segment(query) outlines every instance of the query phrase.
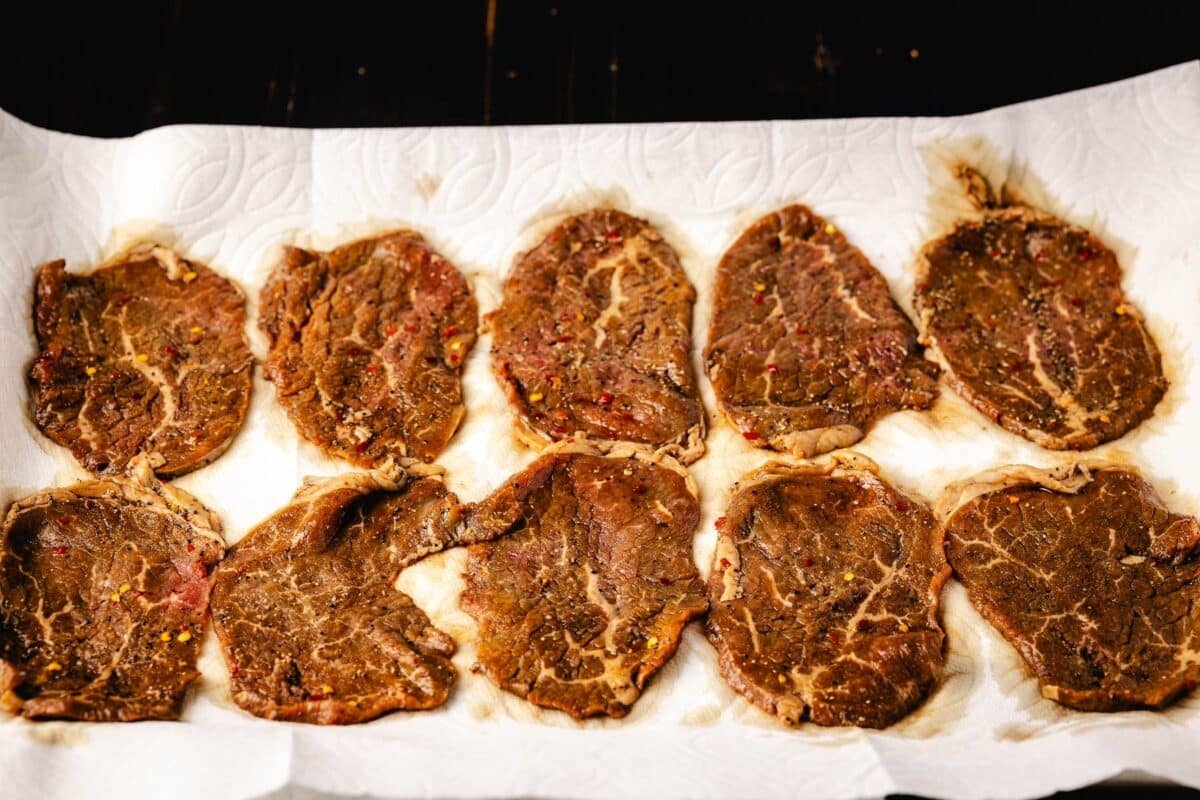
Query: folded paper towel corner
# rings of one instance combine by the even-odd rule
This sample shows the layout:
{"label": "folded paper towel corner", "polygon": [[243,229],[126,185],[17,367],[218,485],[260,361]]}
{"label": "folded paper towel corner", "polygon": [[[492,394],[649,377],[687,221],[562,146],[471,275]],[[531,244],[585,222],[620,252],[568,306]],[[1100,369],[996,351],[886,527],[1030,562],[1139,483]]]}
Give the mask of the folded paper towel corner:
{"label": "folded paper towel corner", "polygon": [[[896,297],[909,313],[916,250],[957,211],[942,167],[963,158],[1057,215],[1095,230],[1125,266],[1125,287],[1162,347],[1171,388],[1154,418],[1104,452],[1138,466],[1177,511],[1196,514],[1200,485],[1192,451],[1200,433],[1200,66],[1195,61],[1110,85],[964,117],[462,129],[308,130],[189,126],[156,129],[128,139],[97,140],[43,131],[0,112],[0,453],[0,498],[6,503],[36,488],[72,482],[77,467],[27,421],[26,369],[35,349],[29,316],[34,266],[56,257],[82,269],[120,246],[121,240],[149,230],[256,293],[280,243],[323,245],[400,223],[421,231],[472,280],[483,313],[493,309],[513,258],[555,214],[604,201],[648,217],[675,248],[699,295],[694,330],[702,347],[719,256],[750,219],[790,202],[803,202],[844,230],[887,278]],[[725,689],[698,628],[689,629],[677,656],[626,720],[579,723],[514,705],[468,670],[473,658],[469,621],[456,609],[457,569],[429,562],[405,575],[405,587],[459,643],[460,686],[446,708],[335,730],[254,720],[231,705],[222,662],[210,643],[200,665],[205,677],[179,722],[113,726],[0,720],[0,771],[6,796],[133,797],[170,790],[177,798],[259,797],[292,787],[319,793],[411,797],[794,797],[854,798],[904,792],[936,796],[1022,798],[1087,784],[1130,771],[1200,787],[1200,764],[1192,756],[1200,725],[1200,697],[1164,711],[1101,715],[1069,712],[1043,699],[1013,651],[973,612],[960,586],[946,592],[947,675],[915,715],[886,731],[783,729]],[[259,380],[247,424],[223,459],[178,481],[221,516],[231,543],[284,503],[304,476],[338,469],[296,438],[266,385]],[[882,421],[858,447],[898,483],[930,499],[953,478],[1005,463],[1049,463],[1032,445],[978,423],[950,397],[931,414],[899,414]],[[468,417],[441,459],[449,485],[463,500],[477,500],[532,459],[514,438],[503,394],[488,371],[486,340],[463,370]],[[706,566],[729,485],[768,458],[718,427],[709,436],[709,454],[691,467],[704,504],[696,560]]]}

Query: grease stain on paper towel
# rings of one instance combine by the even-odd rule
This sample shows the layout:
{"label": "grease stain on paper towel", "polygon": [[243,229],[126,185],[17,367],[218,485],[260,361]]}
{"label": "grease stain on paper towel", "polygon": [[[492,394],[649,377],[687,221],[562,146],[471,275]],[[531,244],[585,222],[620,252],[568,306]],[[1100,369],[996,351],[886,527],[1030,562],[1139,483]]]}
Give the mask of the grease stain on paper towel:
{"label": "grease stain on paper towel", "polygon": [[40,721],[36,722],[20,722],[18,729],[28,738],[42,745],[65,747],[76,747],[86,744],[88,740],[86,729],[87,723],[73,722]]}

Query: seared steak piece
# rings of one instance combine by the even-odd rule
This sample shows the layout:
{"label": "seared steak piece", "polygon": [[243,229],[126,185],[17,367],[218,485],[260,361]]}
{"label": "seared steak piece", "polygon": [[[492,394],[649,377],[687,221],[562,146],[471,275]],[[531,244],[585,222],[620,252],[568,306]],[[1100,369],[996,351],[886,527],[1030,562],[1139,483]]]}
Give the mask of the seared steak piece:
{"label": "seared steak piece", "polygon": [[222,557],[224,547],[219,520],[189,495],[154,479],[151,456],[134,457],[125,476],[43,491],[12,505],[0,530],[0,707],[30,719],[71,719],[97,721],[125,721],[178,718],[188,686],[198,675],[196,661],[206,625],[211,571]]}
{"label": "seared steak piece", "polygon": [[1200,676],[1200,611],[1196,611],[1200,594],[1200,527],[1195,519],[1169,512],[1153,489],[1137,475],[1123,469],[1074,465],[1051,471],[1016,466],[989,472],[950,488],[948,503],[953,509],[946,526],[946,555],[977,609],[1019,651],[1038,680],[1043,696],[1070,707],[1091,712],[1163,707],[1194,687]]}
{"label": "seared steak piece", "polygon": [[517,414],[523,432],[537,443],[581,436],[598,441],[628,441],[663,447],[687,464],[703,453],[704,420],[689,355],[691,347],[690,326],[695,294],[672,248],[649,223],[616,210],[602,209],[567,218],[536,247],[518,258],[505,284],[502,305],[488,316],[493,336],[491,365]]}
{"label": "seared steak piece", "polygon": [[201,263],[182,259],[167,248],[144,244],[85,275],[67,274],[63,260],[46,263],[37,272],[34,305],[34,321],[39,351],[29,371],[32,416],[40,430],[54,442],[69,449],[84,467],[95,474],[121,474],[136,454],[158,452],[164,457],[156,472],[161,477],[176,477],[209,463],[226,448],[244,421],[248,409],[254,363],[245,335],[245,298],[237,286]]}
{"label": "seared steak piece", "polygon": [[457,676],[450,659],[455,651],[455,641],[431,624],[426,614],[394,586],[400,571],[423,557],[460,543],[457,533],[458,505],[455,496],[436,477],[396,478],[377,473],[352,475],[306,483],[291,503],[260,524],[237,543],[216,573],[213,594],[214,624],[231,671],[233,700],[241,707],[260,717],[324,724],[360,723],[397,709],[429,709],[444,703]]}
{"label": "seared steak piece", "polygon": [[1031,208],[997,200],[982,177],[965,167],[961,172],[982,212],[982,219],[959,222],[951,233],[926,245],[915,297],[923,333],[946,370],[951,385],[978,410],[1001,426],[1047,448],[1083,450],[1120,437],[1150,416],[1167,388],[1158,350],[1140,315],[1120,290],[1121,270],[1113,252],[1088,231]]}
{"label": "seared steak piece", "polygon": [[346,244],[326,254],[289,247],[262,290],[259,324],[271,344],[264,372],[275,383],[279,400],[302,436],[330,454],[366,468],[408,458],[431,462],[447,444],[465,414],[459,374],[476,337],[477,307],[466,280],[451,263],[430,249],[420,234],[402,230]]}
{"label": "seared steak piece", "polygon": [[475,539],[502,538],[470,547],[461,604],[479,625],[478,663],[495,684],[540,706],[562,710],[577,718],[601,715],[625,717],[650,679],[673,655],[686,622],[704,613],[707,605],[692,553],[692,537],[699,518],[699,506],[687,472],[671,462],[657,463],[626,448],[626,456],[603,456],[583,444],[553,448],[468,513],[467,526]]}
{"label": "seared steak piece", "polygon": [[938,621],[939,594],[949,572],[941,550],[939,524],[927,507],[886,484],[870,465],[797,468],[774,463],[743,477],[735,487],[725,518],[718,520],[718,540],[709,581],[711,607],[706,630],[718,653],[721,672],[730,686],[761,708],[793,726],[806,719],[821,725],[890,726],[919,705],[938,680],[943,662],[944,635]]}
{"label": "seared steak piece", "polygon": [[885,279],[835,227],[804,206],[792,205],[759,219],[728,249],[718,268],[713,313],[705,355],[708,372],[722,410],[752,445],[808,457],[855,443],[881,417],[898,410],[928,408],[936,398],[938,367],[922,357],[914,326],[893,301]]}

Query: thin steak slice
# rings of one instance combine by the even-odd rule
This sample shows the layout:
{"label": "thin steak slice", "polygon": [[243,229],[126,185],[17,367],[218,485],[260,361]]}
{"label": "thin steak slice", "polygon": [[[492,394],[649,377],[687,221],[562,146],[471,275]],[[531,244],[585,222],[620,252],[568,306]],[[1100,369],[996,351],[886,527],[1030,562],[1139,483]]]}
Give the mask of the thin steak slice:
{"label": "thin steak slice", "polygon": [[706,631],[718,653],[721,672],[729,685],[759,707],[793,726],[806,719],[821,725],[890,726],[918,706],[936,683],[943,664],[944,635],[938,621],[939,594],[950,572],[940,548],[940,528],[934,515],[923,505],[886,484],[867,460],[855,456],[847,465],[830,467],[769,465],[746,476],[736,485],[725,517],[718,521],[718,540],[709,581],[711,605]]}
{"label": "thin steak slice", "polygon": [[1200,527],[1195,519],[1170,512],[1149,484],[1126,469],[1072,465],[1051,471],[1015,466],[989,472],[949,488],[947,504],[953,508],[945,528],[947,556],[976,608],[1019,651],[1038,680],[1043,697],[1087,712],[1161,707],[1193,688],[1200,677],[1200,613],[1197,609],[1200,596]]}
{"label": "thin steak slice", "polygon": [[395,583],[401,570],[426,556],[458,544],[458,501],[436,476],[410,478],[397,471],[309,481],[288,505],[263,522],[236,544],[216,574],[213,593],[214,624],[232,674],[232,697],[239,706],[260,717],[323,724],[346,724],[366,721],[398,709],[429,709],[445,703],[457,674],[450,660],[456,646]]}
{"label": "thin steak slice", "polygon": [[196,661],[206,625],[211,571],[222,557],[224,547],[219,520],[189,495],[154,478],[152,457],[139,455],[130,462],[128,475],[43,491],[12,505],[0,530],[0,708],[27,718],[120,721],[178,718],[187,688],[198,675]]}
{"label": "thin steak slice", "polygon": [[39,351],[29,371],[32,416],[39,429],[54,442],[69,449],[85,468],[98,475],[121,474],[136,454],[158,452],[164,458],[156,470],[159,477],[176,477],[205,465],[222,453],[242,425],[248,410],[254,363],[245,335],[245,299],[239,287],[199,262],[184,260],[167,248],[146,243],[83,275],[67,273],[63,260],[50,262],[38,268],[34,302],[34,322]]}
{"label": "thin steak slice", "polygon": [[271,343],[264,372],[276,385],[278,398],[302,436],[330,454],[365,468],[408,459],[432,461],[447,444],[465,414],[459,374],[476,337],[477,307],[468,285],[454,265],[433,251],[419,234],[403,230],[349,243],[327,253],[288,248],[261,291],[259,324]]}
{"label": "thin steak slice", "polygon": [[536,705],[562,710],[577,718],[601,715],[625,717],[652,676],[673,656],[686,623],[704,612],[707,605],[691,551],[700,508],[686,470],[664,459],[660,463],[622,447],[612,450],[626,455],[603,456],[584,444],[556,446],[467,513],[467,526],[476,539],[499,539],[470,547],[461,604],[479,625],[478,662],[494,683]]}
{"label": "thin steak slice", "polygon": [[1137,311],[1121,292],[1121,270],[1113,253],[1090,232],[1029,207],[997,199],[981,175],[965,167],[960,172],[982,213],[981,219],[958,222],[952,232],[926,245],[915,297],[922,330],[954,389],[976,408],[999,425],[1046,448],[1083,450],[1122,436],[1150,416],[1167,388],[1158,349]]}
{"label": "thin steak slice", "polygon": [[493,336],[491,365],[517,414],[520,428],[535,444],[584,437],[601,442],[629,441],[666,449],[686,464],[703,454],[704,419],[690,360],[690,325],[695,294],[673,250],[649,223],[616,210],[598,209],[566,219],[537,246],[518,258],[505,284],[501,306],[488,316]]}
{"label": "thin steak slice", "polygon": [[923,359],[915,328],[890,296],[886,280],[837,228],[802,205],[791,205],[758,220],[728,249],[718,268],[713,314],[705,356],[708,372],[722,410],[752,445],[808,457],[855,443],[881,417],[901,409],[927,409],[937,397],[938,366]]}

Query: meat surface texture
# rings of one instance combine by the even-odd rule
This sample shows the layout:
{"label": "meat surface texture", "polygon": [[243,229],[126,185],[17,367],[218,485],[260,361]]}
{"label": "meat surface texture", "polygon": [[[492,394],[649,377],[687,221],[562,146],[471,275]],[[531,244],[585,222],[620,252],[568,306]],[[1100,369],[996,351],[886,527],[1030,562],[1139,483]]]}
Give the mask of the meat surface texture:
{"label": "meat surface texture", "polygon": [[435,627],[412,599],[394,587],[401,570],[424,557],[458,543],[458,503],[437,477],[395,478],[378,474],[358,474],[308,483],[290,504],[260,524],[235,545],[216,574],[213,593],[214,624],[230,668],[232,695],[237,705],[260,717],[323,724],[360,723],[397,709],[429,709],[445,703],[457,675],[450,659],[456,649],[453,639]]}
{"label": "meat surface texture", "polygon": [[1200,596],[1200,530],[1195,519],[1171,513],[1144,479],[1124,469],[1073,465],[1049,473],[1027,467],[1006,468],[972,479],[978,493],[956,506],[945,528],[947,557],[978,611],[1018,650],[1038,680],[1043,696],[1077,710],[1100,711],[1163,707],[1196,685],[1200,672],[1197,600]]}
{"label": "meat surface texture", "polygon": [[704,358],[721,410],[753,445],[806,457],[853,444],[881,417],[901,409],[927,409],[937,397],[938,366],[922,357],[915,328],[892,299],[885,279],[837,228],[802,205],[792,205],[759,219],[728,249],[718,268],[713,314]]}
{"label": "meat surface texture", "polygon": [[129,466],[128,475],[44,491],[12,505],[0,530],[0,708],[27,718],[120,721],[178,718],[188,686],[199,675],[196,665],[207,617],[211,571],[222,557],[224,546],[218,520],[190,496],[155,479],[149,456],[136,456]]}
{"label": "meat surface texture", "polygon": [[447,444],[465,414],[460,377],[462,366],[476,338],[477,306],[466,280],[451,263],[433,251],[417,233],[401,230],[347,244],[327,253],[288,248],[262,289],[259,324],[271,344],[264,371],[276,387],[278,398],[302,436],[329,454],[362,467],[378,467],[407,459],[432,461]]}
{"label": "meat surface texture", "polygon": [[692,537],[699,518],[699,504],[682,467],[657,464],[640,456],[606,457],[578,445],[553,449],[467,513],[467,523],[475,538],[496,540],[470,547],[462,605],[479,625],[478,663],[494,683],[536,705],[561,710],[579,719],[599,715],[625,717],[653,675],[673,656],[686,623],[706,610],[703,586],[692,556]]}
{"label": "meat surface texture", "polygon": [[711,608],[706,631],[718,654],[721,672],[729,685],[759,707],[792,726],[808,719],[820,725],[890,726],[918,706],[935,685],[942,669],[944,635],[938,621],[939,594],[949,574],[940,546],[940,527],[930,510],[879,479],[872,465],[860,467],[791,467],[775,463],[743,477],[734,490],[725,518],[718,521],[718,540],[709,581]]}
{"label": "meat surface texture", "polygon": [[1121,291],[1121,269],[1113,252],[1090,232],[1024,205],[1002,205],[977,173],[963,169],[982,211],[981,219],[960,221],[950,233],[926,245],[915,297],[923,334],[946,370],[948,381],[966,400],[999,425],[1046,448],[1083,450],[1121,436],[1149,417],[1167,388],[1158,348],[1137,311]]}
{"label": "meat surface texture", "polygon": [[690,359],[692,307],[696,296],[673,249],[648,222],[608,208],[570,217],[555,228],[534,248],[518,258],[506,282],[500,307],[489,316],[493,336],[491,364],[526,434],[539,443],[583,436],[596,441],[629,441],[666,449],[686,464],[703,454],[704,420]]}
{"label": "meat surface texture", "polygon": [[121,474],[136,454],[157,452],[164,457],[156,472],[162,477],[175,477],[203,466],[222,453],[242,425],[248,410],[254,363],[245,335],[245,298],[237,286],[201,263],[183,259],[167,248],[144,244],[85,275],[67,273],[64,261],[49,262],[37,270],[33,316],[39,351],[29,371],[32,416],[40,430],[54,442],[69,449],[84,467],[97,475]]}

